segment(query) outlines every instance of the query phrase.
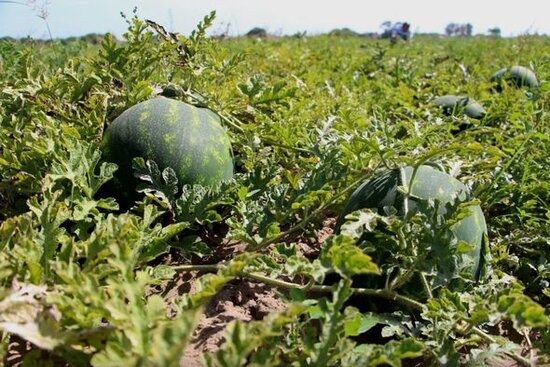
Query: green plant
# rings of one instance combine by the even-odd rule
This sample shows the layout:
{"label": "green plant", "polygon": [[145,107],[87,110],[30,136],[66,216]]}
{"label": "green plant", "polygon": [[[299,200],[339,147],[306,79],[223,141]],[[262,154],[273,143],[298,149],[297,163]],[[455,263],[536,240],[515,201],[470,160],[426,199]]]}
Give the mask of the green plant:
{"label": "green plant", "polygon": [[[0,320],[2,357],[15,357],[25,365],[179,365],[188,351],[202,352],[205,365],[342,366],[371,365],[484,365],[512,359],[524,365],[547,364],[550,351],[547,310],[550,300],[549,164],[549,108],[547,37],[440,39],[420,36],[404,49],[366,38],[329,36],[214,39],[206,34],[215,16],[208,14],[188,37],[166,31],[160,24],[131,16],[121,41],[105,34],[96,45],[80,39],[49,42],[1,40],[3,64],[0,84]],[[130,107],[154,98],[164,90],[182,102],[215,111],[232,144],[235,172],[231,180],[212,186],[184,184],[162,159],[135,159],[127,173],[140,176],[141,199],[127,207],[105,189],[115,181],[116,165],[100,160],[103,129]],[[332,231],[346,199],[363,181],[396,167],[422,167],[428,161],[443,168],[447,185],[457,176],[477,200],[459,196],[434,200],[397,185],[402,201],[414,202],[416,210],[361,209],[350,214],[338,234]],[[484,211],[489,241],[485,259],[490,270],[477,282],[459,259],[475,259],[467,240],[459,242],[455,226],[478,206]],[[433,98],[451,92],[480,100],[487,111],[484,119],[457,133],[468,116],[434,114]],[[503,88],[495,94],[486,78],[498,65],[531,64],[541,82],[538,89]],[[214,332],[220,345],[214,352],[201,349],[203,337]],[[430,250],[434,243],[445,243],[440,254]],[[362,278],[378,280],[364,285],[356,281]]]}

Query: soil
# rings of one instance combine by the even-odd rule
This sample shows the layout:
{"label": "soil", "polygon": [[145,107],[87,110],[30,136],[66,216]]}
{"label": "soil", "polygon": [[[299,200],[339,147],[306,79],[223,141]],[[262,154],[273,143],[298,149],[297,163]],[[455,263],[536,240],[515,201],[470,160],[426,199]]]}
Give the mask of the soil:
{"label": "soil", "polygon": [[272,288],[263,284],[243,279],[237,279],[226,286],[205,305],[203,314],[191,342],[188,346],[182,359],[180,365],[187,367],[201,366],[200,357],[201,352],[213,352],[223,343],[225,330],[228,324],[234,320],[249,321],[260,320],[271,311],[285,309],[285,304],[277,296]]}
{"label": "soil", "polygon": [[[239,278],[232,281],[206,303],[199,323],[180,363],[181,367],[197,367],[202,366],[200,355],[205,352],[215,352],[224,341],[224,335],[228,324],[234,320],[248,321],[261,320],[269,313],[275,310],[281,310],[285,308],[285,303],[279,297],[275,289],[268,285],[248,279]],[[315,235],[310,238],[297,238],[293,240],[297,244],[300,254],[308,258],[317,258],[320,246],[332,232],[336,218],[327,218],[323,223],[323,227],[315,232]],[[162,291],[168,301],[195,290],[195,281],[203,274],[196,272],[182,272],[168,284],[163,287]],[[240,253],[246,251],[246,246],[239,244],[230,244],[221,242],[216,251],[207,261],[211,263],[229,259]]]}

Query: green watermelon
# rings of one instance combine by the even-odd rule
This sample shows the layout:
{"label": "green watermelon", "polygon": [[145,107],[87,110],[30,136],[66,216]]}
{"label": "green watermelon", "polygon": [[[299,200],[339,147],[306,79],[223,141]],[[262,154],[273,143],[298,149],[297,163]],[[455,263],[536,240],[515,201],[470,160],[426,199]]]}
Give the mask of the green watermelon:
{"label": "green watermelon", "polygon": [[136,157],[142,157],[146,160],[154,160],[161,171],[170,166],[175,171],[179,184],[193,184],[212,185],[231,178],[233,174],[233,158],[230,140],[217,115],[208,109],[199,108],[179,101],[162,97],[158,97],[130,107],[114,120],[105,132],[102,144],[103,157],[107,161],[116,163],[119,167],[114,180],[117,191],[134,193],[138,180],[133,176],[132,159]]}
{"label": "green watermelon", "polygon": [[167,84],[169,85],[165,85],[162,89],[162,91],[160,94],[165,97],[172,98],[176,97],[180,97],[184,95],[183,90],[182,88],[176,85],[172,84]]}
{"label": "green watermelon", "polygon": [[491,76],[490,80],[494,82],[503,80],[503,79],[508,81],[514,85],[520,87],[524,86],[531,87],[537,87],[539,84],[537,79],[533,71],[525,67],[516,65],[510,68],[503,68],[499,70]]}
{"label": "green watermelon", "polygon": [[[352,194],[337,221],[336,232],[338,233],[346,215],[356,210],[367,208],[378,209],[379,214],[384,214],[384,207],[395,207],[400,215],[404,215],[404,208],[406,204],[409,211],[418,210],[413,200],[409,199],[405,201],[403,195],[398,190],[398,186],[409,187],[414,167],[407,167],[386,171],[372,179],[365,182]],[[424,165],[418,168],[416,175],[412,184],[411,193],[413,197],[424,199],[437,199],[444,203],[449,203],[456,195],[461,200],[465,200],[469,194],[467,187],[455,178],[430,166]],[[470,207],[471,214],[456,223],[452,229],[458,240],[462,240],[471,245],[474,249],[463,256],[463,260],[470,263],[473,277],[478,278],[481,271],[481,257],[482,245],[487,233],[486,221],[478,204]],[[442,215],[446,209],[442,205],[439,209]],[[437,248],[433,249],[437,254]]]}
{"label": "green watermelon", "polygon": [[465,96],[445,95],[446,96],[439,97],[434,100],[434,102],[437,106],[441,107],[446,114],[454,114],[458,112],[463,113],[471,118],[480,119],[484,117],[486,112],[481,104],[470,98]]}

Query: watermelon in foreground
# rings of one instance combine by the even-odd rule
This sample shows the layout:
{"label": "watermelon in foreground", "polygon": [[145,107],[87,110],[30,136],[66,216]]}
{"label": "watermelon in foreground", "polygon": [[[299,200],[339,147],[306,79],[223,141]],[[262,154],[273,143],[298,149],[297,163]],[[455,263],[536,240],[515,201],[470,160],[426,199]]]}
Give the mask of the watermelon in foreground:
{"label": "watermelon in foreground", "polygon": [[103,155],[106,160],[117,164],[119,168],[115,176],[115,186],[123,193],[133,193],[138,182],[134,177],[132,167],[133,158],[138,157],[155,161],[161,171],[170,166],[175,171],[179,185],[188,184],[212,185],[231,178],[233,174],[233,157],[229,138],[221,124],[218,116],[210,110],[196,107],[180,101],[159,97],[132,106],[115,119],[105,132],[102,144]]}
{"label": "watermelon in foreground", "polygon": [[[359,186],[351,196],[339,217],[336,226],[337,233],[345,220],[346,215],[356,210],[367,208],[378,209],[380,214],[384,214],[384,207],[395,207],[400,215],[404,214],[405,206],[410,211],[415,211],[419,208],[412,199],[405,200],[404,195],[397,190],[399,186],[409,187],[414,171],[413,167],[408,166],[385,172]],[[450,202],[456,197],[464,202],[468,197],[468,190],[466,186],[452,176],[426,165],[422,165],[418,169],[412,182],[410,192],[412,197],[426,200],[435,198],[444,204]],[[463,260],[469,263],[473,278],[478,278],[481,271],[481,257],[482,245],[487,233],[486,221],[480,208],[477,204],[469,207],[471,214],[453,225],[452,230],[458,240],[467,243],[474,249],[463,255]],[[444,205],[439,207],[440,214],[445,214]],[[436,245],[442,245],[437,243],[433,250],[437,253]]]}

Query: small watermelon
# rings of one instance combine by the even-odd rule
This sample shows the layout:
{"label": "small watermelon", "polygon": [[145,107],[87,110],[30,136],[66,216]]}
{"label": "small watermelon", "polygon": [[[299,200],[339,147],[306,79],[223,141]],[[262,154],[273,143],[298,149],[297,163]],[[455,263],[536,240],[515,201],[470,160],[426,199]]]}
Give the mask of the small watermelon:
{"label": "small watermelon", "polygon": [[184,95],[183,89],[179,86],[172,84],[167,84],[169,85],[165,85],[162,89],[162,92],[159,94],[165,97],[171,98],[180,97]]}
{"label": "small watermelon", "polygon": [[504,79],[514,85],[520,87],[524,86],[533,88],[539,85],[537,78],[532,70],[525,67],[516,65],[510,68],[503,68],[499,70],[491,76],[490,81],[495,82],[500,81]]}
{"label": "small watermelon", "polygon": [[[377,209],[383,216],[385,207],[395,207],[400,215],[404,215],[404,208],[406,204],[409,211],[416,211],[418,207],[413,200],[409,199],[405,201],[404,196],[398,190],[398,186],[409,187],[414,169],[409,166],[397,169],[386,171],[372,179],[365,182],[352,194],[337,221],[336,232],[338,233],[346,215],[356,210],[367,208]],[[465,200],[469,194],[467,187],[455,178],[430,166],[422,165],[417,170],[411,189],[411,195],[416,198],[425,199],[438,199],[444,204],[450,202],[456,195],[461,200]],[[486,221],[478,204],[470,207],[471,214],[454,225],[452,229],[458,240],[464,241],[473,247],[472,251],[462,256],[463,260],[471,264],[472,278],[478,278],[481,271],[481,257],[482,245],[487,233]],[[440,213],[443,214],[446,209],[440,205]],[[434,247],[434,253],[437,253],[437,247]]]}
{"label": "small watermelon", "polygon": [[162,97],[158,97],[130,107],[112,122],[105,132],[102,143],[103,158],[107,161],[116,163],[119,167],[114,180],[117,191],[128,194],[122,196],[132,196],[138,182],[134,177],[132,167],[133,158],[138,157],[155,161],[161,171],[168,167],[174,169],[180,185],[187,184],[212,185],[231,178],[233,174],[233,158],[230,140],[217,115],[208,109],[199,108],[179,101]]}
{"label": "small watermelon", "polygon": [[463,96],[449,95],[444,95],[446,96],[439,97],[434,100],[434,102],[437,106],[441,107],[446,114],[450,114],[463,113],[471,118],[480,119],[484,117],[486,112],[482,105],[477,102],[471,98]]}

